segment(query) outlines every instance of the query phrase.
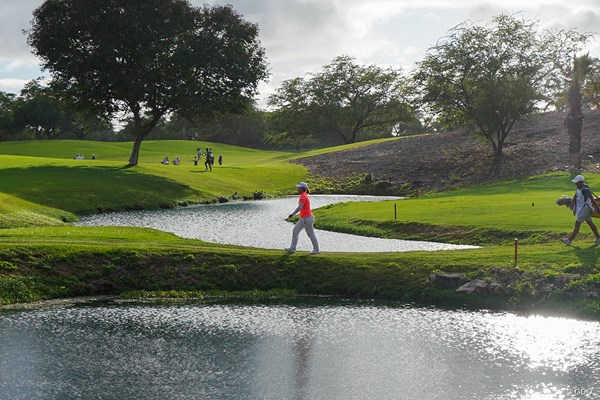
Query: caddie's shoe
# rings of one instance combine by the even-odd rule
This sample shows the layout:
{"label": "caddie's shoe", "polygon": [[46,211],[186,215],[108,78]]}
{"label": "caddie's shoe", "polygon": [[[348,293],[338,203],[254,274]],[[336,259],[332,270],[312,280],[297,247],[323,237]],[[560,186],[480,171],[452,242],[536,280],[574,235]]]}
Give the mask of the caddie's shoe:
{"label": "caddie's shoe", "polygon": [[291,248],[287,248],[283,249],[288,253],[291,254],[296,252],[296,250]]}
{"label": "caddie's shoe", "polygon": [[596,239],[594,243],[594,245],[600,245],[600,237]]}
{"label": "caddie's shoe", "polygon": [[311,255],[315,255],[320,253],[320,251],[318,250],[313,250],[308,254]]}
{"label": "caddie's shoe", "polygon": [[571,241],[567,238],[561,238],[560,241],[564,243],[566,246],[570,246],[571,245]]}

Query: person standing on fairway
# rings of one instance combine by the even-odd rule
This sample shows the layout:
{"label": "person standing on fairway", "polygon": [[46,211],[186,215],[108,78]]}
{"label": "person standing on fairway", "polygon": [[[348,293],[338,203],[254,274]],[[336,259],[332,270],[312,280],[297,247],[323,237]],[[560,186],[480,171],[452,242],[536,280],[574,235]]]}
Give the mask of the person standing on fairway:
{"label": "person standing on fairway", "polygon": [[571,234],[568,238],[562,238],[560,239],[565,245],[570,246],[572,242],[578,234],[581,224],[585,221],[590,227],[596,238],[594,245],[600,245],[600,235],[596,226],[592,220],[591,215],[595,212],[594,201],[591,190],[585,183],[585,179],[582,175],[578,175],[571,181],[576,184],[577,189],[570,207],[576,217],[576,220],[574,228]]}
{"label": "person standing on fairway", "polygon": [[318,242],[314,230],[314,217],[310,208],[310,201],[308,196],[309,192],[307,184],[303,181],[296,185],[296,186],[300,195],[298,206],[287,218],[292,218],[295,214],[300,213],[300,218],[293,228],[292,239],[290,247],[285,249],[289,253],[295,253],[300,231],[304,228],[312,243],[314,249],[309,253],[312,255],[320,253]]}

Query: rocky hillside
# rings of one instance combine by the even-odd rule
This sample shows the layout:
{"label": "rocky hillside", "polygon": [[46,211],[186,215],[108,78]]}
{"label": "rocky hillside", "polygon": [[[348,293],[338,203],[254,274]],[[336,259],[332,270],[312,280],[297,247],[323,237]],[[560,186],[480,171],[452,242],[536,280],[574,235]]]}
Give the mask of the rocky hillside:
{"label": "rocky hillside", "polygon": [[[402,138],[394,141],[372,145],[363,148],[332,153],[301,159],[296,162],[306,166],[316,178],[334,179],[341,182],[347,182],[360,175],[371,174],[374,181],[387,181],[394,187],[418,186],[424,190],[440,190],[486,182],[491,180],[521,177],[553,171],[569,171],[568,143],[569,139],[563,124],[565,112],[550,112],[536,117],[513,128],[505,143],[503,164],[500,176],[491,177],[489,173],[492,159],[491,146],[469,134],[454,132]],[[582,153],[585,170],[600,171],[600,112],[591,112],[586,115],[582,138]]]}

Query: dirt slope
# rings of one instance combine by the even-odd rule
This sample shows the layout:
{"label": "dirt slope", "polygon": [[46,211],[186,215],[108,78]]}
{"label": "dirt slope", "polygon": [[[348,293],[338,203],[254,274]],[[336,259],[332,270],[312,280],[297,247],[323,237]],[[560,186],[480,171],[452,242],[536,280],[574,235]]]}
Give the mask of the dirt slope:
{"label": "dirt slope", "polygon": [[[500,176],[491,177],[489,173],[492,157],[492,150],[489,144],[478,141],[474,136],[458,132],[445,133],[414,137],[408,137],[389,142],[372,145],[358,149],[331,153],[297,160],[296,162],[305,165],[315,177],[332,178],[344,181],[361,174],[370,173],[374,179],[390,181],[395,187],[405,184],[417,185],[426,190],[441,190],[499,179],[521,177],[553,171],[569,171],[568,143],[569,139],[563,124],[565,112],[550,112],[515,126],[506,140],[504,150],[504,159]],[[600,112],[586,113],[582,137],[582,154],[584,162],[584,170],[600,171]]]}

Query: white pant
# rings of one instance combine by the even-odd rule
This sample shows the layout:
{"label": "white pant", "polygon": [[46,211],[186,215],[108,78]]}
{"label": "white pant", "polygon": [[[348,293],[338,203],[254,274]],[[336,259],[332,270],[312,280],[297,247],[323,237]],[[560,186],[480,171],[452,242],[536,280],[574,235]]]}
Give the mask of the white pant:
{"label": "white pant", "polygon": [[293,250],[296,250],[299,234],[304,228],[311,241],[313,246],[313,250],[319,251],[319,247],[317,239],[315,234],[314,227],[314,216],[304,218],[300,218],[293,228],[292,236],[292,240],[290,248]]}

